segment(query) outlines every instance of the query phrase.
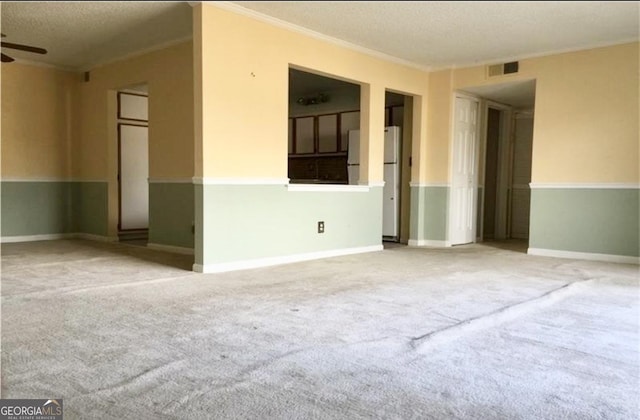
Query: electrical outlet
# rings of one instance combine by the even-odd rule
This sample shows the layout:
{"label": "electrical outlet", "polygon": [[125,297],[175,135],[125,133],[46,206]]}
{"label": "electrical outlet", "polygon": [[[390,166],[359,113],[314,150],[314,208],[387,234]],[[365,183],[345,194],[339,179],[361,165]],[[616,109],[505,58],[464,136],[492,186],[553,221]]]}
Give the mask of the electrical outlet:
{"label": "electrical outlet", "polygon": [[318,221],[317,227],[318,231],[318,233],[324,233],[325,225],[324,226],[324,221]]}

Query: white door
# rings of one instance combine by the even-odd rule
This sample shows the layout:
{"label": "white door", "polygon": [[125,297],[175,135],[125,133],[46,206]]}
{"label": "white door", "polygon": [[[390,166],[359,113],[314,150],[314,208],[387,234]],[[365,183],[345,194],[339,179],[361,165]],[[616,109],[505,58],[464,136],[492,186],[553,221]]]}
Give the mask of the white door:
{"label": "white door", "polygon": [[450,241],[452,245],[470,243],[475,240],[477,181],[478,129],[478,101],[468,98],[456,97],[455,104],[455,114],[452,165],[452,178],[450,208]]}
{"label": "white door", "polygon": [[148,184],[148,127],[119,124],[120,135],[120,230],[148,229],[148,199],[149,195]]}
{"label": "white door", "polygon": [[398,192],[399,188],[398,181],[399,177],[398,170],[398,164],[384,164],[384,176],[383,199],[383,236],[397,238],[398,234],[398,207],[399,199]]}
{"label": "white door", "polygon": [[399,235],[398,231],[399,227],[399,163],[398,165],[400,131],[399,127],[392,126],[385,128],[384,145],[384,176],[383,199],[383,236],[388,237],[397,238]]}

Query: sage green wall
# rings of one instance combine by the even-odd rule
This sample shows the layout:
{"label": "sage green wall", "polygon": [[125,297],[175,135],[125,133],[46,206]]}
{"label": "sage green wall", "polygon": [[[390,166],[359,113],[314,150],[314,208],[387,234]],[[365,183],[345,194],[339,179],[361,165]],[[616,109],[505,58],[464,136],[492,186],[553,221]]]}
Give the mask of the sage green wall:
{"label": "sage green wall", "polygon": [[530,247],[533,248],[626,256],[640,256],[639,218],[640,214],[639,202],[640,196],[638,189],[555,189],[533,188],[531,194]]}
{"label": "sage green wall", "polygon": [[[382,245],[382,187],[373,187],[367,192],[313,192],[291,191],[283,185],[205,185],[196,189],[196,200],[201,200],[202,212],[206,217],[203,228],[202,257],[196,249],[196,263],[205,265],[333,250]],[[325,233],[317,233],[317,221],[325,221]],[[198,223],[203,223],[200,214]]]}
{"label": "sage green wall", "polygon": [[190,248],[194,248],[194,234],[192,228],[194,220],[194,185],[190,183],[149,183],[149,243],[159,244]]}
{"label": "sage green wall", "polygon": [[442,186],[411,186],[411,240],[421,241],[425,240],[444,241],[447,239],[447,205],[449,188]]}
{"label": "sage green wall", "polygon": [[103,236],[108,236],[108,182],[71,182],[72,189],[73,205],[72,214],[75,232]]}
{"label": "sage green wall", "polygon": [[2,237],[15,236],[58,234],[71,233],[74,227],[72,222],[71,207],[72,198],[70,182],[12,182],[2,181],[1,186],[1,193],[2,197],[1,208],[2,213],[1,232]]}
{"label": "sage green wall", "polygon": [[52,182],[37,181],[19,182],[3,181],[1,185],[2,203],[2,237],[74,233],[87,233],[96,235],[107,236],[107,182],[66,182],[62,181]]}

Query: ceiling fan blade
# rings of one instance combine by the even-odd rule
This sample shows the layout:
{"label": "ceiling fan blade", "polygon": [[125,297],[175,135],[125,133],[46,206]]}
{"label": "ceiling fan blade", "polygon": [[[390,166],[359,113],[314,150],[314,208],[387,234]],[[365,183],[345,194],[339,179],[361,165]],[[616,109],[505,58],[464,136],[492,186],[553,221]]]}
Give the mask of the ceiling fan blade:
{"label": "ceiling fan blade", "polygon": [[13,62],[14,60],[13,58],[6,55],[2,53],[1,52],[1,57],[0,55],[1,60],[0,61],[3,62]]}
{"label": "ceiling fan blade", "polygon": [[1,47],[9,48],[26,51],[41,54],[46,54],[47,50],[42,48],[24,45],[11,43],[7,42],[0,42]]}

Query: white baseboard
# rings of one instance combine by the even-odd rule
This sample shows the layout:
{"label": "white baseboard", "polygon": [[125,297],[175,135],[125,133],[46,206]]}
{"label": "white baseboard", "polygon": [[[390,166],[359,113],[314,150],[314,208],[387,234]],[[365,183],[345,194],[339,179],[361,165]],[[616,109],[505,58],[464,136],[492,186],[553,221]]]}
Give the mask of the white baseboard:
{"label": "white baseboard", "polygon": [[4,236],[0,238],[0,242],[4,243],[31,242],[36,241],[55,240],[66,239],[72,239],[76,237],[74,233],[61,233],[59,234],[46,234],[34,235],[12,236]]}
{"label": "white baseboard", "polygon": [[621,263],[636,264],[640,264],[640,257],[593,253],[578,252],[537,248],[528,248],[528,254],[533,255],[540,256],[575,259],[608,262]]}
{"label": "white baseboard", "polygon": [[110,237],[85,233],[65,233],[61,234],[47,234],[35,235],[13,236],[5,236],[0,238],[0,243],[6,243],[29,242],[50,240],[73,239],[82,239],[106,242],[113,242],[117,241],[117,237]]}
{"label": "white baseboard", "polygon": [[341,249],[300,254],[286,256],[262,258],[258,259],[237,261],[227,263],[209,264],[204,265],[198,264],[193,264],[193,271],[204,273],[217,273],[256,268],[299,262],[319,259],[340,256],[379,251],[383,250],[383,245],[376,245],[374,246]]}
{"label": "white baseboard", "polygon": [[416,240],[410,239],[408,242],[408,246],[419,247],[424,247],[422,246],[431,247],[451,247],[451,245],[448,241],[432,240]]}
{"label": "white baseboard", "polygon": [[194,249],[192,248],[183,247],[175,246],[160,244],[152,243],[148,243],[147,248],[160,251],[164,251],[174,253],[188,255],[194,255]]}

